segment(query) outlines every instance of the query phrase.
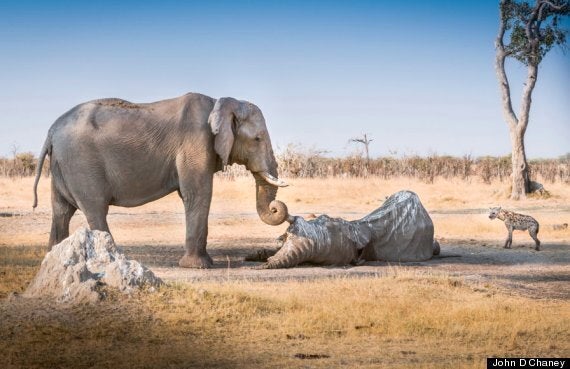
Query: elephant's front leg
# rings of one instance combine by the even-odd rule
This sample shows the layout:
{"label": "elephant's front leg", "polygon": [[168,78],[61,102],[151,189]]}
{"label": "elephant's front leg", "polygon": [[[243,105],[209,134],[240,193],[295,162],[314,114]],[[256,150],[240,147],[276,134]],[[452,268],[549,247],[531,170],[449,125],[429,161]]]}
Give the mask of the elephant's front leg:
{"label": "elephant's front leg", "polygon": [[180,195],[184,203],[185,208],[186,226],[186,237],[185,244],[186,252],[179,262],[180,267],[195,268],[209,268],[213,266],[213,262],[206,249],[208,230],[208,218],[212,194],[212,178],[204,179],[202,176],[199,184],[194,181],[180,185]]}

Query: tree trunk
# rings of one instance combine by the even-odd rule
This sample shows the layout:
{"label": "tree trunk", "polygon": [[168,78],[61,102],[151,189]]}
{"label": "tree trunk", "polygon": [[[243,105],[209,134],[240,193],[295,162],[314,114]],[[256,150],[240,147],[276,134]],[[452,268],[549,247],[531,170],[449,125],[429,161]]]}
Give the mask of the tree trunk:
{"label": "tree trunk", "polygon": [[511,131],[512,159],[512,182],[511,199],[515,200],[524,199],[529,191],[529,174],[524,145],[524,133],[517,129]]}
{"label": "tree trunk", "polygon": [[[507,28],[507,19],[503,13],[505,1],[501,1],[500,9],[501,9],[499,29],[498,35],[495,42],[496,50],[495,68],[501,93],[502,106],[504,118],[509,128],[512,148],[512,182],[511,199],[518,200],[526,197],[526,193],[530,192],[530,182],[528,166],[525,153],[524,138],[529,119],[530,108],[532,100],[532,93],[536,83],[538,71],[538,60],[536,56],[538,51],[536,43],[532,45],[532,49],[527,68],[527,77],[521,100],[521,106],[518,119],[513,110],[509,82],[505,70],[505,59],[509,55],[505,48],[503,38]],[[534,12],[532,20],[539,16],[539,9],[538,4]],[[527,29],[527,37],[532,40],[530,32],[528,26]]]}

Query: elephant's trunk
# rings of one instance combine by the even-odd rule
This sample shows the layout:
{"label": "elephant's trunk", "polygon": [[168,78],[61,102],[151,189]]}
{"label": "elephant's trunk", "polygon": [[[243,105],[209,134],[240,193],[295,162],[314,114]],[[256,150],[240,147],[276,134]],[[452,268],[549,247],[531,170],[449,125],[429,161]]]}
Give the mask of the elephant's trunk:
{"label": "elephant's trunk", "polygon": [[[258,173],[253,173],[256,181],[256,204],[258,215],[263,222],[269,225],[279,225],[289,218],[287,206],[282,202],[278,200],[275,200],[278,188],[276,184],[270,184],[265,178],[267,174],[263,175]],[[277,180],[275,175],[270,173],[271,176]]]}

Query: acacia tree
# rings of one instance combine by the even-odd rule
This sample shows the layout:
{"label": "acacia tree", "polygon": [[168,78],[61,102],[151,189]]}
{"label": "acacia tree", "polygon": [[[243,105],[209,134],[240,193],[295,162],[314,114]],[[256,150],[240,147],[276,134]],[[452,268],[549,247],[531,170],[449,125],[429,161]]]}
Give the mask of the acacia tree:
{"label": "acacia tree", "polygon": [[[495,67],[501,92],[503,114],[509,129],[512,148],[512,186],[511,199],[523,199],[530,190],[530,183],[528,166],[525,152],[524,137],[529,120],[532,93],[535,86],[538,74],[538,66],[546,54],[556,45],[563,46],[566,40],[566,31],[559,26],[561,17],[568,15],[570,11],[569,0],[536,0],[534,5],[526,1],[506,0],[501,0],[499,6],[500,14],[499,31],[495,42],[496,50],[496,56]],[[505,68],[505,61],[507,57],[514,58],[527,67],[527,76],[521,98],[520,111],[517,118],[512,106],[510,88]]]}
{"label": "acacia tree", "polygon": [[370,162],[369,151],[369,146],[373,139],[369,138],[367,134],[365,133],[362,138],[353,138],[349,140],[350,142],[359,143],[363,144],[365,148],[366,160],[366,165],[368,169],[368,167]]}

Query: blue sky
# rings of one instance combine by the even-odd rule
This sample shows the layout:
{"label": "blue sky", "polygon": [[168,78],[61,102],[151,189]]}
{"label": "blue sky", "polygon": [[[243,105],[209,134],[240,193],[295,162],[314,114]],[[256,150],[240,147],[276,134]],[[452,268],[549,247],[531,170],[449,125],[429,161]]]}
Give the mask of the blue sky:
{"label": "blue sky", "polygon": [[[373,138],[371,155],[403,154],[502,155],[510,153],[508,131],[502,117],[493,63],[498,14],[496,1],[412,1],[400,2],[378,1],[289,1],[285,2],[251,1],[188,2],[184,1],[1,1],[0,5],[0,156],[10,156],[14,144],[21,151],[39,152],[48,129],[56,118],[78,103],[102,97],[118,97],[137,102],[148,102],[177,96],[193,91],[216,97],[230,96],[255,102],[264,111],[274,146],[279,150],[292,143],[329,151],[334,155],[347,155],[358,149],[348,139],[368,132]],[[528,157],[554,157],[570,151],[570,55],[554,49],[542,62],[534,95],[526,143]],[[511,61],[508,65],[517,108],[525,71],[523,67]]]}

